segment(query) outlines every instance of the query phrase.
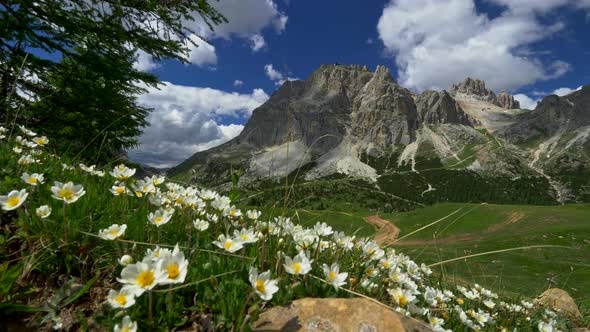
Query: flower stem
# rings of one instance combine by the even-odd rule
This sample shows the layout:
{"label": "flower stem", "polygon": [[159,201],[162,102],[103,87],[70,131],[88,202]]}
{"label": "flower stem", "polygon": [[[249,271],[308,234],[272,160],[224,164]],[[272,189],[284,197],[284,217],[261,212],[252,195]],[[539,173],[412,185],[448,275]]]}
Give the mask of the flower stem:
{"label": "flower stem", "polygon": [[66,209],[67,205],[65,201],[64,200],[63,207],[63,214],[64,232],[64,238],[66,245],[68,242],[68,228],[66,214]]}

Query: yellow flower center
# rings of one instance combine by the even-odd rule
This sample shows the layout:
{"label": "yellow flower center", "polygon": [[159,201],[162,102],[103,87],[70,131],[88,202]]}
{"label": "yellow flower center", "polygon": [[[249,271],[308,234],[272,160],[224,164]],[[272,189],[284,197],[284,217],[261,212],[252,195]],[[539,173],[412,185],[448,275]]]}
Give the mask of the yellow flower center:
{"label": "yellow flower center", "polygon": [[37,182],[37,178],[33,177],[30,177],[29,182],[32,184],[36,184]]}
{"label": "yellow flower center", "polygon": [[226,250],[228,250],[232,247],[233,243],[233,241],[229,240],[227,240],[224,245]]}
{"label": "yellow flower center", "polygon": [[235,212],[237,211],[232,209],[230,212],[230,214],[232,217],[235,216],[237,212]]}
{"label": "yellow flower center", "polygon": [[163,218],[164,217],[159,216],[154,219],[154,223],[158,224],[158,223],[162,222]]}
{"label": "yellow flower center", "polygon": [[301,264],[299,263],[294,263],[293,267],[295,272],[298,273],[300,273],[301,269]]}
{"label": "yellow flower center", "polygon": [[245,234],[241,236],[242,240],[244,240],[244,241],[248,240],[248,236],[249,235]]}
{"label": "yellow flower center", "polygon": [[13,197],[8,198],[7,203],[8,206],[12,208],[13,207],[17,206],[20,202],[20,197],[16,196],[11,196]]}
{"label": "yellow flower center", "polygon": [[122,332],[130,332],[130,329],[128,327],[124,327],[121,331]]}
{"label": "yellow flower center", "polygon": [[385,268],[389,268],[390,266],[390,262],[389,261],[385,261],[384,264],[383,264]]}
{"label": "yellow flower center", "polygon": [[182,204],[183,201],[181,197],[180,196],[177,200],[176,198],[176,203],[178,204]]}
{"label": "yellow flower center", "polygon": [[175,264],[172,264],[167,267],[168,275],[169,279],[174,279],[178,278],[179,274],[180,274],[178,265],[174,263]]}
{"label": "yellow flower center", "polygon": [[150,286],[154,283],[155,279],[154,274],[152,271],[145,271],[140,273],[139,273],[136,279],[137,284],[142,288],[146,288]]}
{"label": "yellow flower center", "polygon": [[114,236],[118,235],[119,230],[115,229],[112,229],[110,232],[110,234]]}
{"label": "yellow flower center", "polygon": [[407,298],[403,295],[400,295],[399,299],[398,299],[400,306],[405,306],[408,302]]}
{"label": "yellow flower center", "polygon": [[65,200],[71,200],[74,198],[75,194],[72,190],[65,188],[63,188],[58,191],[58,196],[64,199]]}
{"label": "yellow flower center", "polygon": [[459,305],[463,305],[464,304],[464,300],[461,298],[457,298],[457,302]]}
{"label": "yellow flower center", "polygon": [[255,287],[258,292],[263,293],[265,292],[265,285],[263,280],[259,279],[256,281],[256,285]]}
{"label": "yellow flower center", "polygon": [[117,187],[116,189],[116,193],[119,194],[123,194],[125,192],[125,188],[123,187]]}
{"label": "yellow flower center", "polygon": [[335,279],[337,275],[334,271],[330,271],[329,275],[329,279],[331,280]]}
{"label": "yellow flower center", "polygon": [[119,303],[122,307],[123,306],[127,303],[127,300],[125,296],[123,295],[118,295],[115,299],[115,301]]}

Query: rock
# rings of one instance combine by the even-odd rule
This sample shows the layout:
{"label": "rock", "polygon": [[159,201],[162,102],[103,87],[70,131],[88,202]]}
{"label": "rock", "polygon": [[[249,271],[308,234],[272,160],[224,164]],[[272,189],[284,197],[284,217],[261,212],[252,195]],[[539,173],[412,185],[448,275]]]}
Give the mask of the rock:
{"label": "rock", "polygon": [[577,321],[581,321],[582,316],[575,302],[571,296],[565,291],[561,289],[557,288],[548,289],[535,299],[536,304],[537,303],[551,308],[557,312],[564,315],[569,318]]}
{"label": "rock", "polygon": [[496,95],[492,90],[487,88],[483,80],[475,79],[468,77],[462,82],[458,84],[453,84],[450,91],[451,95],[455,96],[459,95],[463,95],[475,98],[476,99],[496,104]]}
{"label": "rock", "polygon": [[501,93],[497,95],[497,105],[506,109],[519,109],[520,105],[518,101],[514,99],[514,97],[506,92],[507,91],[502,91]]}
{"label": "rock", "polygon": [[284,307],[274,307],[261,314],[258,320],[252,325],[253,331],[261,332],[268,331],[279,331],[288,332],[293,331],[344,332],[348,331],[353,332],[378,332],[382,331],[393,332],[399,331],[428,332],[433,331],[429,326],[422,322],[402,315],[376,303],[360,298],[351,299],[331,298],[320,299],[312,298],[307,298],[294,301],[291,305]]}
{"label": "rock", "polygon": [[449,93],[445,91],[435,91],[429,90],[424,92],[416,98],[416,106],[422,123],[435,124],[445,123],[466,125],[472,128],[477,121],[464,112],[455,100],[451,97]]}
{"label": "rock", "polygon": [[501,107],[507,109],[516,109],[520,108],[519,102],[514,99],[515,98],[503,90],[498,96],[491,89],[487,88],[485,83],[483,80],[468,78],[461,83],[452,85],[450,90],[452,96],[466,97],[487,102]]}

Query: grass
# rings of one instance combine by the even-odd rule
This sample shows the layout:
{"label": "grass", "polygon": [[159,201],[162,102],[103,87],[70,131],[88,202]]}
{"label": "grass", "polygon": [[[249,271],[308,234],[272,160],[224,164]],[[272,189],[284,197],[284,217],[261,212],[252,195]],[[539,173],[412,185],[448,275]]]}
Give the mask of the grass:
{"label": "grass", "polygon": [[440,204],[409,212],[385,215],[384,218],[391,220],[400,228],[402,236],[456,210],[461,209],[456,215],[432,227],[417,233],[406,239],[408,245],[400,246],[400,250],[419,260],[430,263],[474,253],[514,247],[541,244],[567,246],[573,249],[553,248],[535,249],[503,253],[492,256],[477,257],[467,260],[447,264],[439,270],[444,275],[482,284],[499,292],[524,295],[533,297],[550,287],[559,287],[569,292],[578,302],[585,306],[590,305],[590,237],[590,205],[540,206],[448,203]]}

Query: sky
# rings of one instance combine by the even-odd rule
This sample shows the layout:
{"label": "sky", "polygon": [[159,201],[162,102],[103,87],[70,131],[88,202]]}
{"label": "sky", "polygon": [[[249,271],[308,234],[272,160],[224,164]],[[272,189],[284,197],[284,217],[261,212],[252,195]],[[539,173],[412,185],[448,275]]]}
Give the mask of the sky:
{"label": "sky", "polygon": [[223,143],[238,135],[254,109],[264,103],[285,80],[305,79],[322,64],[333,63],[366,65],[374,71],[377,65],[387,65],[398,84],[418,93],[428,89],[446,89],[468,77],[483,79],[496,93],[505,90],[515,95],[523,108],[534,109],[537,101],[550,94],[565,95],[590,82],[590,0],[369,0],[365,1],[341,0],[222,0],[210,2],[225,15],[229,22],[211,30],[198,18],[189,25],[197,34],[189,37],[200,47],[191,46],[188,55],[191,65],[169,60],[156,62],[144,53],[137,53],[136,68],[155,74],[165,83],[158,90],[152,89],[138,98],[140,104],[154,108],[148,119],[150,124],[139,138],[140,145],[129,151],[130,160],[156,167],[172,167],[197,152]]}

